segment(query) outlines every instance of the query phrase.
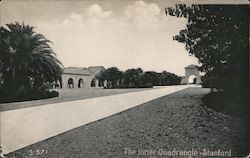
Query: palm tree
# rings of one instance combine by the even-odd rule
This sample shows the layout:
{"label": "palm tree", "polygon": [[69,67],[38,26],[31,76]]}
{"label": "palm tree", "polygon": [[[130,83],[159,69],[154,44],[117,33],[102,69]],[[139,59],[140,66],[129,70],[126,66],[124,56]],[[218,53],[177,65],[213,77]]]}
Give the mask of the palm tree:
{"label": "palm tree", "polygon": [[[2,73],[3,85],[5,92],[7,89],[6,93],[17,92],[25,88],[32,88],[32,90],[37,90],[41,87],[43,83],[55,81],[59,80],[62,72],[62,65],[60,61],[56,58],[56,55],[52,49],[49,45],[50,41],[46,39],[43,35],[35,32],[33,27],[16,22],[14,23],[6,24],[6,27],[0,27],[0,73]],[[31,85],[30,81],[34,81]]]}

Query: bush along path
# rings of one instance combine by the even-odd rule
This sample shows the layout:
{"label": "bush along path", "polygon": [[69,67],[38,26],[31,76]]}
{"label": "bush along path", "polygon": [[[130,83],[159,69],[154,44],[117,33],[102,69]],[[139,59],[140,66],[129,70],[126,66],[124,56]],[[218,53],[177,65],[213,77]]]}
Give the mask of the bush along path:
{"label": "bush along path", "polygon": [[157,99],[104,119],[72,130],[44,141],[39,142],[14,152],[7,155],[7,157],[15,156],[21,158],[36,154],[34,150],[45,150],[39,157],[58,158],[74,158],[89,157],[93,158],[106,157],[117,157],[121,158],[140,157],[155,157],[189,157],[187,156],[174,156],[166,151],[189,151],[198,152],[198,156],[192,157],[222,157],[215,154],[217,153],[229,154],[224,157],[239,157],[246,156],[248,152],[248,144],[247,134],[248,130],[243,120],[219,113],[204,107],[201,102],[202,96],[208,93],[209,89],[193,88],[189,88]]}

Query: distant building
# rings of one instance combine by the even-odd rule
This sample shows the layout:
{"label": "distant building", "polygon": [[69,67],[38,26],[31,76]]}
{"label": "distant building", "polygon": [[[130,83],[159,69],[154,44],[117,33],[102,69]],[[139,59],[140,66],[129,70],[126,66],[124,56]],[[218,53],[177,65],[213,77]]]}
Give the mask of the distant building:
{"label": "distant building", "polygon": [[[62,80],[62,82],[60,82],[58,81],[53,83],[52,87],[55,88],[81,88],[100,87],[105,87],[103,86],[107,84],[98,80],[99,75],[106,69],[102,66],[91,66],[87,68],[75,67],[68,67],[63,69],[63,72],[61,76]],[[0,88],[3,83],[2,74],[3,73],[0,73]]]}
{"label": "distant building", "polygon": [[60,83],[60,87],[65,88],[82,88],[99,87],[103,87],[104,85],[105,84],[98,80],[98,76],[100,76],[101,72],[102,72],[106,69],[102,66],[92,66],[87,68],[75,67],[70,67],[64,68],[62,76],[62,82]]}
{"label": "distant building", "polygon": [[186,66],[185,69],[185,76],[180,76],[182,77],[181,84],[201,84],[201,77],[200,73],[198,69],[198,66],[196,65],[191,64],[191,65]]}

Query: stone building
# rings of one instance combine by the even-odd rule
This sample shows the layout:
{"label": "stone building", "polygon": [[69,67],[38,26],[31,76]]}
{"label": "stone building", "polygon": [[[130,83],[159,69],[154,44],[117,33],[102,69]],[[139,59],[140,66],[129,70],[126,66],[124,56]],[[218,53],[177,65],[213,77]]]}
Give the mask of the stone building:
{"label": "stone building", "polygon": [[75,67],[70,67],[64,68],[62,76],[61,88],[83,88],[98,87],[102,87],[105,85],[99,81],[98,78],[101,72],[102,72],[106,69],[102,66],[92,66],[87,68]]}
{"label": "stone building", "polygon": [[201,76],[199,70],[198,71],[198,66],[196,65],[191,64],[191,65],[186,66],[185,69],[185,76],[182,76],[181,84],[201,84]]}

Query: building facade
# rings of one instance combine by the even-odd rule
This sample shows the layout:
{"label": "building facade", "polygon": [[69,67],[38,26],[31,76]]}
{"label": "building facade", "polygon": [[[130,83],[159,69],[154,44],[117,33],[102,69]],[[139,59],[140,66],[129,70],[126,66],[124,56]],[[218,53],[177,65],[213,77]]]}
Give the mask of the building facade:
{"label": "building facade", "polygon": [[200,73],[198,69],[198,66],[196,65],[190,64],[192,65],[189,65],[184,68],[185,70],[185,76],[182,76],[181,84],[199,84],[203,83],[201,81],[201,77]]}
{"label": "building facade", "polygon": [[100,83],[102,82],[98,80],[98,76],[106,69],[102,66],[92,66],[87,68],[75,67],[70,67],[64,68],[62,76],[62,81],[60,87],[63,88],[84,88],[99,87],[103,87],[104,85],[104,83]]}

